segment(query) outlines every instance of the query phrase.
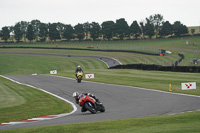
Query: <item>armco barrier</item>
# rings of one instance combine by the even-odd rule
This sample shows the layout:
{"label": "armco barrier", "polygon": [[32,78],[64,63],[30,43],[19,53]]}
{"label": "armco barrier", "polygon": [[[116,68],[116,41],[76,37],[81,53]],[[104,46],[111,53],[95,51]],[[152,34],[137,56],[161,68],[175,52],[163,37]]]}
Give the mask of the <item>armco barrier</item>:
{"label": "armco barrier", "polygon": [[200,66],[167,66],[155,65],[139,64],[130,64],[126,65],[119,65],[112,67],[108,68],[111,69],[132,69],[147,70],[165,71],[180,72],[187,72],[196,73],[200,73]]}

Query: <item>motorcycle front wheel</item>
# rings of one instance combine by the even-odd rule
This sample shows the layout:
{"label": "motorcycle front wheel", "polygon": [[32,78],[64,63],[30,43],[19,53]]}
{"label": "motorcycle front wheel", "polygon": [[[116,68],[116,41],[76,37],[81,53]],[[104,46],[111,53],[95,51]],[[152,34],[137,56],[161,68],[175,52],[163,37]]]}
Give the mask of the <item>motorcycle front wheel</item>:
{"label": "motorcycle front wheel", "polygon": [[81,79],[77,79],[77,82],[80,83],[81,83]]}
{"label": "motorcycle front wheel", "polygon": [[101,112],[105,112],[105,108],[104,105],[101,105],[100,113]]}
{"label": "motorcycle front wheel", "polygon": [[94,107],[90,102],[86,102],[84,105],[86,109],[92,113],[93,114],[95,114],[97,112]]}

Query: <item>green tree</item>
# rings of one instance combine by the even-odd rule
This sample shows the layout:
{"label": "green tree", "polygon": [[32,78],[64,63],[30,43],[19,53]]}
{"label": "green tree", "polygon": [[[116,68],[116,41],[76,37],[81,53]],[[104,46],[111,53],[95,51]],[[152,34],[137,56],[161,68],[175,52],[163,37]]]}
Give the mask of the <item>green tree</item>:
{"label": "green tree", "polygon": [[2,41],[3,39],[6,43],[7,41],[10,37],[10,32],[9,28],[5,26],[5,27],[2,28],[1,33]]}
{"label": "green tree", "polygon": [[102,30],[103,38],[105,38],[109,40],[113,37],[113,33],[115,24],[113,21],[106,21],[101,24]]}
{"label": "green tree", "polygon": [[151,22],[149,23],[152,23],[154,25],[156,38],[157,38],[159,33],[161,29],[161,27],[164,21],[163,16],[160,14],[154,14],[156,15],[151,15],[148,20]]}
{"label": "green tree", "polygon": [[49,22],[49,34],[50,40],[52,40],[56,41],[57,39],[61,39],[60,36],[59,32],[57,28],[57,23],[50,24]]}
{"label": "green tree", "polygon": [[130,34],[136,38],[137,40],[137,37],[141,35],[141,30],[137,22],[138,21],[133,21],[133,22],[130,27]]}
{"label": "green tree", "polygon": [[48,28],[47,24],[43,23],[40,23],[39,29],[39,33],[40,41],[43,41],[41,42],[46,41],[46,39],[48,35]]}
{"label": "green tree", "polygon": [[10,26],[9,28],[10,32],[10,37],[13,43],[14,41],[14,26]]}
{"label": "green tree", "polygon": [[140,22],[140,24],[142,36],[143,40],[145,37],[145,27],[144,22]]}
{"label": "green tree", "polygon": [[179,36],[178,37],[182,35],[183,34],[187,34],[188,32],[188,28],[179,21],[176,21],[175,23],[174,21],[173,28],[175,36]]}
{"label": "green tree", "polygon": [[78,40],[80,41],[84,39],[85,35],[84,31],[83,24],[79,24],[78,22],[78,24],[74,26],[75,34],[76,34],[76,38],[80,39]]}
{"label": "green tree", "polygon": [[39,29],[41,22],[40,21],[36,19],[37,20],[33,20],[32,19],[31,24],[33,28],[34,34],[34,39],[35,37],[38,42],[39,33]]}
{"label": "green tree", "polygon": [[118,37],[119,35],[119,37],[122,41],[124,37],[129,36],[129,27],[127,23],[124,18],[122,18],[117,20],[116,21],[115,28],[115,32]]}
{"label": "green tree", "polygon": [[166,36],[174,34],[173,33],[173,26],[169,23],[171,22],[167,21],[165,22],[164,22],[162,27],[161,28],[160,32],[159,33],[160,36],[164,36],[165,37]]}
{"label": "green tree", "polygon": [[58,22],[57,25],[57,30],[58,30],[61,37],[62,37],[63,31],[64,33],[65,24]]}
{"label": "green tree", "polygon": [[65,25],[64,31],[63,34],[63,38],[66,38],[68,41],[74,38],[74,32],[75,34],[73,27],[70,25]]}
{"label": "green tree", "polygon": [[90,27],[90,23],[88,22],[87,22],[83,24],[84,32],[85,32],[86,40],[90,39],[89,38]]}
{"label": "green tree", "polygon": [[34,33],[33,28],[31,24],[29,24],[27,29],[26,38],[30,41],[32,41],[34,38]]}
{"label": "green tree", "polygon": [[146,18],[147,23],[145,25],[145,36],[146,34],[149,38],[149,39],[153,38],[151,37],[155,35],[155,34],[154,30],[155,31],[154,25],[150,22],[150,20]]}
{"label": "green tree", "polygon": [[25,21],[20,21],[22,22],[19,22],[21,26],[20,27],[20,28],[22,32],[24,41],[26,41],[26,34],[28,26],[29,23]]}
{"label": "green tree", "polygon": [[90,25],[90,34],[92,39],[95,40],[98,38],[99,38],[101,30],[101,28],[99,24],[95,22],[92,22]]}
{"label": "green tree", "polygon": [[20,23],[16,23],[14,27],[14,36],[18,43],[22,38],[23,36],[23,31],[21,29],[21,24]]}

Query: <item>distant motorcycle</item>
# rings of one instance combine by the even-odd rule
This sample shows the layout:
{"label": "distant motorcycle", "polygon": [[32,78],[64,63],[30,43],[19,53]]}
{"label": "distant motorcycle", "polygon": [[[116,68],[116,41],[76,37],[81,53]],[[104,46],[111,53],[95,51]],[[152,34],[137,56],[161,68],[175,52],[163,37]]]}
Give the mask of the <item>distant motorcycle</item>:
{"label": "distant motorcycle", "polygon": [[89,96],[82,94],[81,93],[79,101],[79,105],[80,105],[89,111],[93,114],[94,114],[98,111],[103,112],[105,112],[105,108],[103,104],[100,102],[95,102],[97,101],[93,98]]}
{"label": "distant motorcycle", "polygon": [[83,72],[82,71],[78,71],[76,75],[77,80],[78,84],[79,82],[80,84],[83,77]]}

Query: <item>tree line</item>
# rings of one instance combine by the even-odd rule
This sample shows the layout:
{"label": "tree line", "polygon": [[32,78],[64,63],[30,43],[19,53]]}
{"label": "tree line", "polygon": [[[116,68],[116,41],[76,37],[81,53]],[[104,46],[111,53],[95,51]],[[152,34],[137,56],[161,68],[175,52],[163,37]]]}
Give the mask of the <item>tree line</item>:
{"label": "tree line", "polygon": [[188,28],[179,21],[175,21],[172,25],[169,21],[164,21],[163,15],[159,14],[154,14],[145,19],[145,20],[138,23],[137,21],[133,21],[130,27],[127,22],[124,18],[117,19],[116,22],[112,21],[106,21],[101,24],[94,22],[91,23],[87,22],[82,24],[78,23],[77,25],[73,26],[69,24],[64,24],[59,22],[57,23],[44,23],[39,20],[33,20],[30,22],[22,21],[17,23],[13,26],[7,26],[3,27],[0,31],[0,38],[6,42],[10,40],[14,41],[15,39],[18,43],[21,39],[32,41],[34,40],[43,42],[47,41],[47,38],[52,41],[61,40],[80,40],[78,41],[87,40],[93,40],[93,41],[97,40],[101,37],[103,40],[107,40],[120,39],[120,40],[127,39],[144,39],[148,37],[150,40],[154,36],[157,38],[165,38],[169,36],[175,36],[180,37],[181,35],[188,34]]}

